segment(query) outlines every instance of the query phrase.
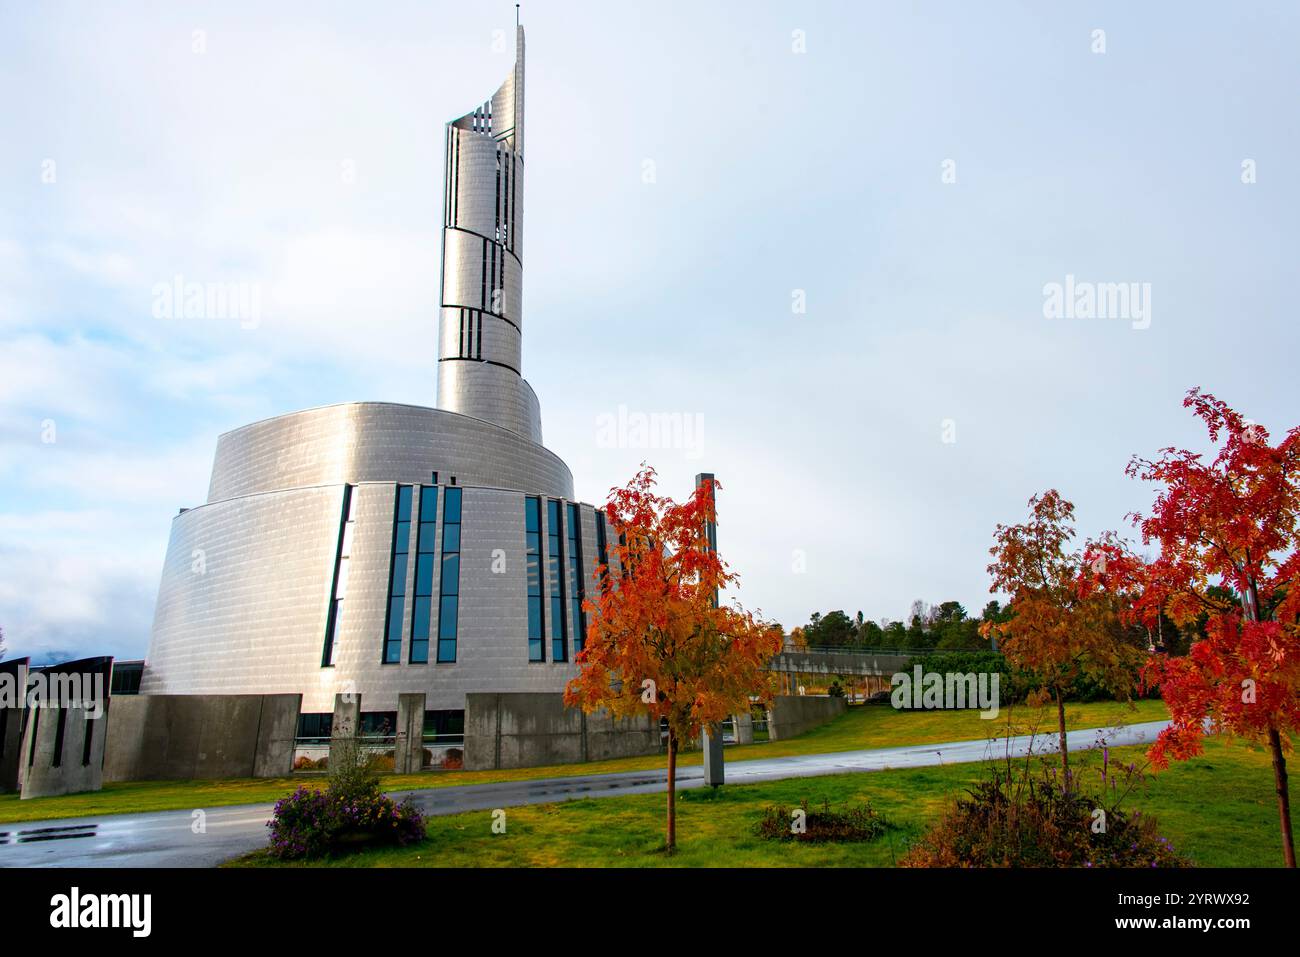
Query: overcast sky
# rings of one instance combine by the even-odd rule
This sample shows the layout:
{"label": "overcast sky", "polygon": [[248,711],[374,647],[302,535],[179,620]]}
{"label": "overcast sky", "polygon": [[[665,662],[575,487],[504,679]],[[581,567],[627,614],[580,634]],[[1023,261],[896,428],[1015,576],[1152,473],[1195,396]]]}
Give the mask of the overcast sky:
{"label": "overcast sky", "polygon": [[[1076,503],[1083,534],[1118,525],[1153,494],[1123,474],[1131,454],[1204,441],[1180,399],[1190,386],[1205,386],[1275,432],[1297,423],[1295,288],[1300,68],[1296,9],[1288,3],[690,3],[528,2],[524,372],[540,396],[547,445],[571,465],[579,498],[597,504],[645,458],[661,471],[664,491],[683,496],[700,470],[720,476],[720,547],[742,577],[741,600],[790,627],[830,608],[900,619],[913,599],[960,600],[974,612],[988,599],[987,550],[995,523],[1020,519],[1029,495],[1054,485]],[[434,403],[443,123],[484,101],[513,63],[513,3],[0,3],[0,619],[11,654],[144,656],[170,523],[178,508],[202,503],[217,434],[262,417],[344,400]],[[180,276],[188,283],[254,283],[264,292],[261,322],[154,317],[154,287]],[[1044,286],[1137,282],[1146,313],[1133,318],[1046,318]],[[623,407],[628,416],[681,413],[703,428],[672,448],[641,448],[601,430]]]}

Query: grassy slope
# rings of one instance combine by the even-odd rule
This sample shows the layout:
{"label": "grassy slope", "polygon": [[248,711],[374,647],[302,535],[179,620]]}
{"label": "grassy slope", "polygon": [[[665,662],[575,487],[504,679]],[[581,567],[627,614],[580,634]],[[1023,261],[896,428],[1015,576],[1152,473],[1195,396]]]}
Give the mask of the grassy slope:
{"label": "grassy slope", "polygon": [[[1035,729],[1050,734],[1056,718],[1046,710],[1007,709],[997,719],[984,721],[973,711],[898,712],[883,706],[856,707],[837,720],[791,740],[727,748],[727,761],[985,738]],[[113,783],[98,792],[20,801],[15,794],[0,794],[0,824],[57,818],[273,802],[302,784],[324,784],[321,776],[292,778]],[[383,786],[390,791],[661,768],[665,759],[658,755],[596,762],[498,771],[460,771],[384,776]],[[1124,704],[1107,702],[1067,705],[1067,723],[1072,729],[1164,719],[1168,714],[1161,700],[1137,701],[1134,711]],[[700,764],[700,753],[691,751],[680,758],[682,765]]]}
{"label": "grassy slope", "polygon": [[[888,866],[963,787],[981,776],[979,765],[965,765],[830,776],[682,793],[679,800],[679,852],[670,858],[661,853],[664,795],[593,799],[507,810],[508,833],[493,836],[488,811],[433,818],[428,825],[432,840],[417,848],[366,852],[330,862],[326,866],[414,867],[527,866]],[[1125,806],[1156,814],[1163,834],[1201,866],[1281,866],[1281,852],[1270,764],[1266,753],[1215,740],[1207,743],[1206,755],[1149,778],[1144,790],[1131,795]],[[797,845],[764,841],[752,830],[765,806],[778,803],[791,806],[806,798],[811,803],[869,800],[897,826],[883,838],[865,845]],[[1112,760],[1142,761],[1140,748],[1113,749]],[[261,851],[234,863],[245,866],[275,866]]]}

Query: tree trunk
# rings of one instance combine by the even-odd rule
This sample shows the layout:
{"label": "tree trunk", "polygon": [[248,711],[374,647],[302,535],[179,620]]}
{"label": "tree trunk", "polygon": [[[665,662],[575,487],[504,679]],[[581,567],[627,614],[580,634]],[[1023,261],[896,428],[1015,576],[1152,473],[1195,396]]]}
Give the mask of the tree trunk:
{"label": "tree trunk", "polygon": [[1279,809],[1285,866],[1289,868],[1296,868],[1295,848],[1290,813],[1288,779],[1285,760],[1279,733],[1276,728],[1270,727],[1268,736],[1272,756],[1276,791]]}
{"label": "tree trunk", "polygon": [[1066,723],[1063,699],[1063,694],[1059,687],[1055,689],[1058,719],[1058,740],[1063,772],[1063,788],[1068,792],[1071,788],[1067,742]]}
{"label": "tree trunk", "polygon": [[666,849],[670,854],[675,850],[676,836],[675,799],[675,779],[677,748],[677,741],[676,734],[670,730],[668,740],[667,806],[667,816]]}

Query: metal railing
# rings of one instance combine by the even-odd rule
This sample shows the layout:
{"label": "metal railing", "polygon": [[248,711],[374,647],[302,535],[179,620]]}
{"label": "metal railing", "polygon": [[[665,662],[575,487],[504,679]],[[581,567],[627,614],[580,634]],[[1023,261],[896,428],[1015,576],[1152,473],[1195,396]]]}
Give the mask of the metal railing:
{"label": "metal railing", "polygon": [[786,644],[782,649],[782,653],[843,654],[893,656],[922,656],[943,653],[936,649],[898,649],[852,646],[811,646],[804,648]]}

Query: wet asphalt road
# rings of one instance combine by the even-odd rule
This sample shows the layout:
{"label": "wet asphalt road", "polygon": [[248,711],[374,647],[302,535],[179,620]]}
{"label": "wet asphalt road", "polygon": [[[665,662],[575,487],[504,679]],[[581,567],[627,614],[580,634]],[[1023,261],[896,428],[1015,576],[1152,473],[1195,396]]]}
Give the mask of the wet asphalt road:
{"label": "wet asphalt road", "polygon": [[[271,804],[205,808],[205,830],[196,834],[196,812],[184,810],[79,818],[0,825],[0,867],[207,867],[265,845]],[[789,778],[972,762],[997,757],[1056,751],[1055,736],[1018,737],[728,762],[725,772],[727,784],[745,784]],[[398,800],[409,794],[424,813],[441,815],[567,800],[659,792],[666,788],[666,771],[652,770],[461,786],[392,793]],[[1068,748],[1073,751],[1094,747],[1104,740],[1109,746],[1149,743],[1168,722],[1139,723],[1122,728],[1091,729],[1068,732]],[[703,787],[703,768],[696,766],[678,769],[679,789]]]}

